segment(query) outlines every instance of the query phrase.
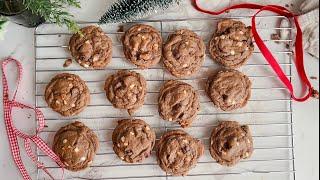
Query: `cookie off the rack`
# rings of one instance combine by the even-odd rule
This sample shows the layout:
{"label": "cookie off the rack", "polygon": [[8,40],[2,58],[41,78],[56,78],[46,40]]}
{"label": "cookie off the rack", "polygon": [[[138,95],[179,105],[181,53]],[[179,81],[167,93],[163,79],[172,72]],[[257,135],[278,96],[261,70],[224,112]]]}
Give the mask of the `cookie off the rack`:
{"label": "cookie off the rack", "polygon": [[63,116],[74,116],[78,114],[84,110],[90,102],[90,93],[89,89],[83,80],[79,76],[72,74],[67,73],[63,73],[55,76],[46,87],[45,94],[45,99],[49,107]]}
{"label": "cookie off the rack", "polygon": [[81,122],[75,122],[70,124],[59,129],[54,138],[53,147],[53,151],[58,155],[65,166],[65,168],[71,171],[79,171],[84,169],[88,167],[92,162],[96,154],[99,147],[99,141],[97,135],[91,130]]}
{"label": "cookie off the rack", "polygon": [[154,131],[145,121],[137,119],[127,119],[118,121],[118,125],[115,129],[112,136],[113,146],[114,151],[120,159],[129,163],[134,163],[141,162],[150,156],[156,141],[156,135]]}

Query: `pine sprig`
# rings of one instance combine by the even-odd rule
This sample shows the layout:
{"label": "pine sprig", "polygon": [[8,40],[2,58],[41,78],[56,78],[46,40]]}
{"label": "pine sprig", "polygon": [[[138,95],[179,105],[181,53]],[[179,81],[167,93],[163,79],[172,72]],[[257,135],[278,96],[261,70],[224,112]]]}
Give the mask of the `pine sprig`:
{"label": "pine sprig", "polygon": [[6,20],[7,19],[1,16],[0,17],[0,39],[1,41],[5,32],[5,28],[8,23],[8,21]]}
{"label": "pine sprig", "polygon": [[101,23],[109,23],[128,22],[140,19],[141,18],[145,17],[159,10],[164,10],[174,5],[178,4],[182,1],[180,0],[119,0],[119,1],[111,5],[110,7],[105,14],[101,17],[100,22]]}
{"label": "pine sprig", "polygon": [[54,23],[60,26],[66,25],[68,29],[72,32],[76,33],[80,32],[80,29],[76,22],[73,19],[73,15],[66,11],[65,7],[67,6],[71,6],[75,7],[80,8],[80,2],[77,0],[23,0],[23,3],[25,7],[33,13],[38,15],[44,18],[47,22]]}

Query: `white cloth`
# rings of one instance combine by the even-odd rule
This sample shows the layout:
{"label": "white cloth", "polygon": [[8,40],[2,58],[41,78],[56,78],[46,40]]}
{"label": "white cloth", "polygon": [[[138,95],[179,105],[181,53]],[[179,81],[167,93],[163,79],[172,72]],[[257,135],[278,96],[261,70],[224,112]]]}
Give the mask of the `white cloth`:
{"label": "white cloth", "polygon": [[[299,17],[299,22],[303,31],[303,39],[304,49],[311,55],[319,59],[319,0],[306,0],[301,4],[300,9],[304,14],[300,16]],[[286,30],[282,30],[280,35],[281,39],[290,39],[290,32]],[[290,26],[289,22],[285,19],[281,22],[281,27],[286,27]]]}
{"label": "white cloth", "polygon": [[319,8],[314,10],[313,10],[299,17],[299,21],[301,24],[303,31],[303,33],[304,47],[307,52],[313,56],[319,58]]}
{"label": "white cloth", "polygon": [[300,9],[302,12],[306,13],[315,9],[319,8],[319,0],[306,0],[301,4]]}

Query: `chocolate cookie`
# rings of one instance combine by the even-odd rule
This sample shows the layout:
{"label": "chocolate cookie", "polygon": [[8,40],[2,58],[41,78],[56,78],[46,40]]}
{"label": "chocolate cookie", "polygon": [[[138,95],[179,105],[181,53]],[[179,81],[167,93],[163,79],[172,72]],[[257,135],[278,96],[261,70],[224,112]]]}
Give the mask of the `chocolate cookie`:
{"label": "chocolate cookie", "polygon": [[53,147],[53,151],[58,155],[65,166],[65,168],[71,171],[78,171],[82,170],[86,168],[91,164],[98,149],[99,145],[99,141],[95,133],[82,123],[80,122],[75,122],[61,128],[56,134],[54,138]]}
{"label": "chocolate cookie", "polygon": [[252,54],[254,50],[253,39],[252,41],[253,36],[252,32],[251,27],[246,27],[246,25],[240,21],[228,20],[219,21],[217,30],[212,39],[209,46],[209,51],[213,59],[214,60],[224,66],[230,68],[238,68],[246,63],[249,58]]}
{"label": "chocolate cookie", "polygon": [[125,34],[123,40],[123,48],[125,56],[127,59],[141,69],[145,69],[155,65],[161,60],[162,52],[162,38],[158,30],[157,30],[151,26],[142,24],[138,24],[130,28]]}
{"label": "chocolate cookie", "polygon": [[94,26],[89,26],[81,29],[82,34],[74,34],[71,38],[69,43],[69,47],[71,54],[76,60],[80,65],[86,68],[101,69],[105,68],[110,62],[112,57],[112,41],[103,31],[100,27]]}
{"label": "chocolate cookie", "polygon": [[227,166],[233,166],[237,164],[241,159],[245,159],[250,158],[253,152],[253,140],[248,126],[242,126],[237,122],[229,121],[220,122],[218,126],[214,128],[211,135],[211,139],[210,152],[212,156],[219,164]]}
{"label": "chocolate cookie", "polygon": [[47,103],[50,108],[64,116],[73,116],[78,114],[83,111],[83,110],[90,102],[90,92],[87,86],[83,80],[78,76],[73,74],[63,73],[64,74],[59,74],[55,76],[47,86],[45,92],[45,99]]}
{"label": "chocolate cookie", "polygon": [[123,109],[127,109],[129,114],[131,115],[139,108],[143,105],[147,90],[146,81],[143,77],[143,76],[138,73],[131,71],[130,71],[123,70],[119,71],[115,74],[108,77],[105,83],[105,87],[106,95],[109,100],[113,105],[116,108]]}
{"label": "chocolate cookie", "polygon": [[129,163],[134,163],[141,162],[150,156],[153,148],[155,144],[156,136],[154,130],[150,129],[152,128],[142,120],[137,119],[133,120],[125,119],[127,120],[119,120],[118,125],[114,131],[112,136],[113,146],[114,151],[118,156],[122,160]]}
{"label": "chocolate cookie", "polygon": [[252,84],[250,80],[247,76],[240,72],[236,70],[223,70],[219,72],[218,71],[217,75],[209,79],[207,83],[207,92],[209,96],[217,108],[219,108],[224,111],[230,111],[242,108],[246,105],[251,96],[251,88]]}
{"label": "chocolate cookie", "polygon": [[171,80],[166,82],[160,91],[159,102],[159,114],[164,120],[177,122],[184,128],[190,126],[196,117],[198,112],[199,112],[200,106],[198,93],[194,90],[192,86],[186,83],[178,81]]}
{"label": "chocolate cookie", "polygon": [[195,139],[182,130],[174,130],[166,133],[162,136],[158,145],[157,153],[158,161],[159,166],[167,173],[171,175],[177,176],[181,176],[187,175],[190,169],[197,165],[198,160],[204,153],[204,147],[200,140]]}
{"label": "chocolate cookie", "polygon": [[202,65],[204,61],[205,53],[205,46],[203,40],[195,33],[191,31],[186,29],[182,29],[175,32],[169,36],[167,41],[163,49],[164,64],[165,66],[171,74],[177,77],[185,77],[190,76],[198,72]]}

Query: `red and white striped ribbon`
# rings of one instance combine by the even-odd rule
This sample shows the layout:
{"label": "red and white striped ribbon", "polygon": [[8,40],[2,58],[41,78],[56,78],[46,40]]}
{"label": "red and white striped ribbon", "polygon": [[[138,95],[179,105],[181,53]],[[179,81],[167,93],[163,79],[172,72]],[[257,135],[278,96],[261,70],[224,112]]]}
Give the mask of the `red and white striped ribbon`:
{"label": "red and white striped ribbon", "polygon": [[[10,146],[13,158],[16,165],[21,173],[23,179],[28,180],[32,180],[26,169],[22,161],[18,142],[18,138],[24,139],[24,146],[28,156],[35,162],[38,168],[43,170],[51,179],[55,179],[48,171],[43,163],[39,162],[31,147],[32,141],[36,146],[36,147],[42,151],[62,168],[62,175],[61,179],[63,179],[64,170],[64,166],[60,159],[48,146],[39,136],[39,133],[43,130],[45,123],[44,117],[42,113],[39,109],[35,108],[29,106],[16,101],[16,97],[21,79],[22,79],[22,74],[23,68],[19,61],[12,58],[6,58],[2,63],[2,70],[3,92],[3,100],[4,116],[5,124]],[[35,135],[28,135],[18,130],[14,125],[12,117],[12,108],[29,109],[33,110],[36,114],[36,118],[38,122],[37,130]],[[9,89],[5,71],[7,65],[12,62],[15,63],[18,69],[18,75],[17,86],[13,96],[11,101],[9,95]]]}

